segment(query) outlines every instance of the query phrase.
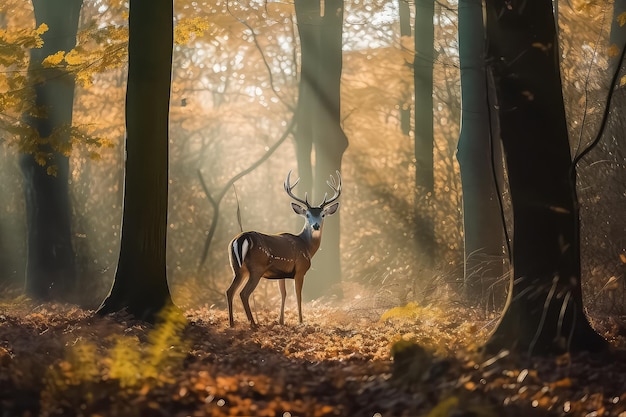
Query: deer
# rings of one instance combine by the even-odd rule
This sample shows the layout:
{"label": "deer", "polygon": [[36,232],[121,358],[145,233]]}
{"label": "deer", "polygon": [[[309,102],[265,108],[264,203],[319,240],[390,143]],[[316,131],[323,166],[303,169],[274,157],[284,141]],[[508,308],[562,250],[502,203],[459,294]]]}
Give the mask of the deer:
{"label": "deer", "polygon": [[284,326],[284,314],[286,295],[285,279],[294,279],[299,321],[303,324],[302,305],[302,291],[305,273],[310,269],[312,258],[320,247],[324,218],[337,212],[339,205],[338,199],[341,193],[341,173],[336,170],[337,180],[331,175],[327,183],[334,193],[329,200],[327,192],[319,206],[310,205],[306,192],[304,199],[295,196],[293,191],[300,179],[291,184],[291,171],[290,170],[284,182],[284,190],[293,201],[291,207],[295,213],[306,218],[302,231],[297,235],[289,233],[267,234],[254,231],[247,231],[239,234],[229,243],[229,259],[233,274],[232,282],[226,292],[230,327],[234,327],[233,308],[233,297],[245,278],[248,277],[240,295],[247,318],[253,328],[257,327],[250,308],[249,299],[262,278],[278,280],[281,297],[279,324]]}

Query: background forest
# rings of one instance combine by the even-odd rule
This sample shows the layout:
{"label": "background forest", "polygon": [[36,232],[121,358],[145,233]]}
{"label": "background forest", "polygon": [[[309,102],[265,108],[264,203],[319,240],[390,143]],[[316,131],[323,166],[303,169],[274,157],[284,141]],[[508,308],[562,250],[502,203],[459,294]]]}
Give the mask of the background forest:
{"label": "background forest", "polygon": [[[0,414],[22,416],[384,416],[626,416],[626,219],[625,86],[626,1],[385,0],[201,1],[136,0],[3,0],[0,4],[0,350]],[[254,294],[252,308],[259,327],[245,324],[239,300],[235,300],[235,319],[227,317],[224,293],[232,278],[226,247],[240,227],[270,233],[299,230],[302,220],[294,215],[288,195],[301,204],[306,191],[315,205],[329,197],[322,246],[306,275],[304,317],[298,324],[291,295],[284,325],[275,325],[279,295],[272,281],[264,280]],[[315,249],[315,236],[287,242],[245,234],[231,250],[242,268],[273,265],[272,274],[291,273],[297,285]],[[292,195],[288,182],[303,179]]]}
{"label": "background forest", "polygon": [[[170,116],[168,278],[174,301],[180,306],[224,305],[223,292],[231,278],[225,245],[238,231],[236,208],[239,203],[244,228],[268,232],[298,231],[301,223],[292,213],[281,185],[288,170],[297,169],[294,145],[291,136],[274,151],[272,147],[285,133],[297,104],[300,51],[293,3],[280,2],[201,2],[180,0],[175,3],[175,41]],[[414,123],[406,126],[406,110],[415,114],[413,83],[414,42],[410,34],[402,36],[400,14],[409,12],[413,23],[416,13],[413,3],[407,8],[396,2],[374,0],[346,2],[343,27],[343,70],[341,82],[341,124],[349,142],[342,164],[341,277],[343,293],[361,307],[391,307],[411,301],[428,302],[447,294],[461,301],[464,278],[462,192],[456,155],[461,109],[456,2],[436,2],[434,11],[433,108],[433,190],[426,207],[417,185]],[[119,253],[123,184],[124,103],[127,65],[127,3],[112,1],[84,1],[80,16],[77,48],[70,54],[47,58],[48,66],[65,65],[77,76],[71,146],[63,150],[70,158],[71,226],[81,305],[94,308],[110,289]],[[5,0],[0,6],[0,49],[2,102],[0,107],[1,151],[0,287],[8,291],[24,285],[26,240],[22,178],[17,160],[20,152],[28,152],[27,129],[19,120],[31,102],[27,75],[28,49],[39,42],[31,1]],[[625,219],[622,213],[626,197],[625,153],[620,112],[616,107],[603,139],[579,165],[579,197],[581,205],[583,284],[587,309],[624,312]],[[562,61],[561,67],[572,154],[586,148],[598,131],[610,79],[609,60],[617,54],[609,39],[615,19],[612,2],[572,0],[558,5]],[[200,172],[213,198],[223,193],[216,229],[204,263],[200,265],[214,211],[198,177]],[[426,217],[434,226],[434,250],[425,249],[419,238],[419,219]],[[271,157],[235,184],[237,190],[223,188],[231,178],[252,165],[272,149]],[[255,295],[277,297],[273,284],[262,283]],[[503,185],[504,220],[511,224],[507,189]],[[500,275],[502,283],[507,281],[506,266]],[[493,303],[502,305],[502,292]]]}

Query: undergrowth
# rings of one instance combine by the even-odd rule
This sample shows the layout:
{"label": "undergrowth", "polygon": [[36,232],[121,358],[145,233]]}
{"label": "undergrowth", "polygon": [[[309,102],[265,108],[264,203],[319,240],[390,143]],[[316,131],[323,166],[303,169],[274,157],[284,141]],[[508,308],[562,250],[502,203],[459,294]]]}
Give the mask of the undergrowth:
{"label": "undergrowth", "polygon": [[[626,417],[625,362],[619,355],[609,361],[585,356],[550,358],[522,358],[507,352],[484,358],[479,350],[494,325],[494,317],[477,310],[442,304],[432,305],[409,303],[402,306],[366,312],[359,303],[335,307],[314,303],[304,304],[305,323],[299,326],[295,309],[288,309],[284,326],[277,325],[275,309],[258,307],[259,328],[252,330],[245,321],[240,306],[236,306],[236,327],[229,328],[226,311],[211,305],[185,311],[168,310],[154,327],[120,314],[103,318],[75,307],[56,304],[34,305],[23,298],[14,303],[0,302],[0,409],[3,416],[176,416],[396,416],[449,417],[454,415],[493,416],[531,416],[546,415],[583,417],[589,415]],[[595,318],[596,329],[616,348],[626,348],[625,320]]]}

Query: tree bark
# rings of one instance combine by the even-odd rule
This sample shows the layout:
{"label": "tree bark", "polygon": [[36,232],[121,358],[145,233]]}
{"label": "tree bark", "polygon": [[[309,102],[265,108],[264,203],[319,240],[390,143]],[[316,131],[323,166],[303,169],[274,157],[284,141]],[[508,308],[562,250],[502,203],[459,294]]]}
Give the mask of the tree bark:
{"label": "tree bark", "polygon": [[433,126],[433,75],[434,53],[434,2],[430,0],[415,0],[416,9],[415,16],[415,35],[414,83],[415,93],[415,143],[417,208],[416,213],[416,234],[419,250],[423,255],[424,261],[432,263],[435,257],[435,238],[432,208],[432,201],[434,197],[433,150],[434,131]]}
{"label": "tree bark", "polygon": [[[610,45],[617,47],[620,52],[626,45],[626,26],[620,25],[620,19],[625,12],[626,14],[626,2],[622,1],[614,1],[613,18],[611,25],[610,38]],[[616,70],[619,65],[623,65],[623,63],[619,62],[619,54],[610,57],[609,65],[609,71],[612,72]]]}
{"label": "tree bark", "polygon": [[580,350],[597,351],[606,348],[606,341],[593,331],[583,311],[581,281],[578,205],[576,193],[575,171],[572,165],[559,72],[558,45],[551,0],[520,1],[486,0],[487,18],[488,59],[492,62],[498,98],[501,136],[505,151],[514,215],[513,272],[510,294],[502,317],[486,346],[488,352],[509,349],[534,354],[552,354]]}
{"label": "tree bark", "polygon": [[[71,212],[69,196],[69,157],[54,149],[50,139],[64,145],[69,141],[69,127],[71,126],[75,83],[74,76],[59,68],[43,68],[42,63],[44,58],[59,51],[69,52],[75,45],[82,0],[71,0],[60,5],[46,0],[32,0],[37,25],[44,23],[48,25],[48,31],[42,35],[44,42],[43,48],[32,48],[28,74],[34,82],[36,112],[24,115],[24,119],[33,129],[33,135],[39,135],[32,140],[37,142],[36,149],[28,149],[20,157],[20,166],[23,174],[27,230],[27,258],[25,291],[27,295],[39,300],[60,299],[70,299],[76,284],[75,262],[71,236]],[[43,165],[37,161],[36,154],[47,159]],[[48,169],[55,170],[54,175]]]}
{"label": "tree bark", "polygon": [[[297,115],[297,127],[296,142],[300,175],[303,179],[302,190],[308,185],[306,181],[311,181],[313,203],[318,204],[329,189],[326,183],[330,175],[341,169],[341,160],[348,143],[340,123],[340,84],[342,68],[342,48],[343,0],[325,0],[323,10],[319,1],[296,0],[295,4],[301,43],[302,67]],[[313,299],[330,294],[341,296],[341,289],[338,285],[341,281],[340,251],[339,247],[340,235],[340,212],[325,220],[321,249],[312,260],[312,266],[307,275],[307,284],[304,288],[304,298]],[[312,151],[315,155],[315,167],[312,163]]]}
{"label": "tree bark", "polygon": [[313,172],[312,153],[315,133],[314,129],[317,113],[316,93],[319,89],[319,83],[318,76],[320,68],[319,21],[320,8],[318,1],[296,0],[295,7],[301,53],[301,64],[298,101],[296,111],[296,122],[295,139],[298,170],[300,181],[300,189],[310,191],[313,187]]}
{"label": "tree bark", "polygon": [[459,32],[458,36],[461,73],[461,127],[457,152],[461,175],[463,195],[464,237],[464,288],[468,300],[486,307],[502,306],[504,302],[504,286],[499,282],[503,274],[503,226],[495,180],[502,184],[502,160],[499,140],[493,137],[488,97],[488,85],[485,65],[484,34],[482,0],[460,0],[459,5],[458,22]]}
{"label": "tree bark", "polygon": [[173,38],[173,0],[154,0],[150,2],[131,0],[129,23],[129,66],[126,102],[126,169],[120,255],[112,289],[98,310],[98,314],[106,314],[124,309],[141,320],[154,321],[162,308],[172,303],[167,282],[166,263],[167,216],[168,198],[168,126]]}
{"label": "tree bark", "polygon": [[[410,136],[411,128],[411,101],[410,93],[409,93],[399,102],[400,125],[402,133],[406,136]],[[412,33],[411,25],[411,21],[409,0],[398,0],[399,6],[399,12],[400,34],[401,37],[410,37]],[[409,86],[407,86],[407,92],[410,92]],[[411,65],[408,61],[405,65]]]}

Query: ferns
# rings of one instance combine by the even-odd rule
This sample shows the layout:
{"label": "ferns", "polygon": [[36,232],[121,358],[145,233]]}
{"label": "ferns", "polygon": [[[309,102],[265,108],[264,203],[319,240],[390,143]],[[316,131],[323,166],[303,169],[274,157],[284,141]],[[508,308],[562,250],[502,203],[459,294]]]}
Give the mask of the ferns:
{"label": "ferns", "polygon": [[65,347],[65,359],[50,366],[44,379],[44,389],[41,395],[42,405],[45,409],[51,410],[68,407],[73,408],[86,406],[113,393],[123,392],[128,395],[146,392],[157,386],[161,386],[172,381],[173,370],[180,365],[189,347],[182,337],[186,322],[185,317],[175,307],[163,309],[159,324],[152,330],[147,333],[147,340],[142,342],[138,336],[134,335],[117,334],[106,339],[102,348],[93,343],[77,339],[75,343]]}

